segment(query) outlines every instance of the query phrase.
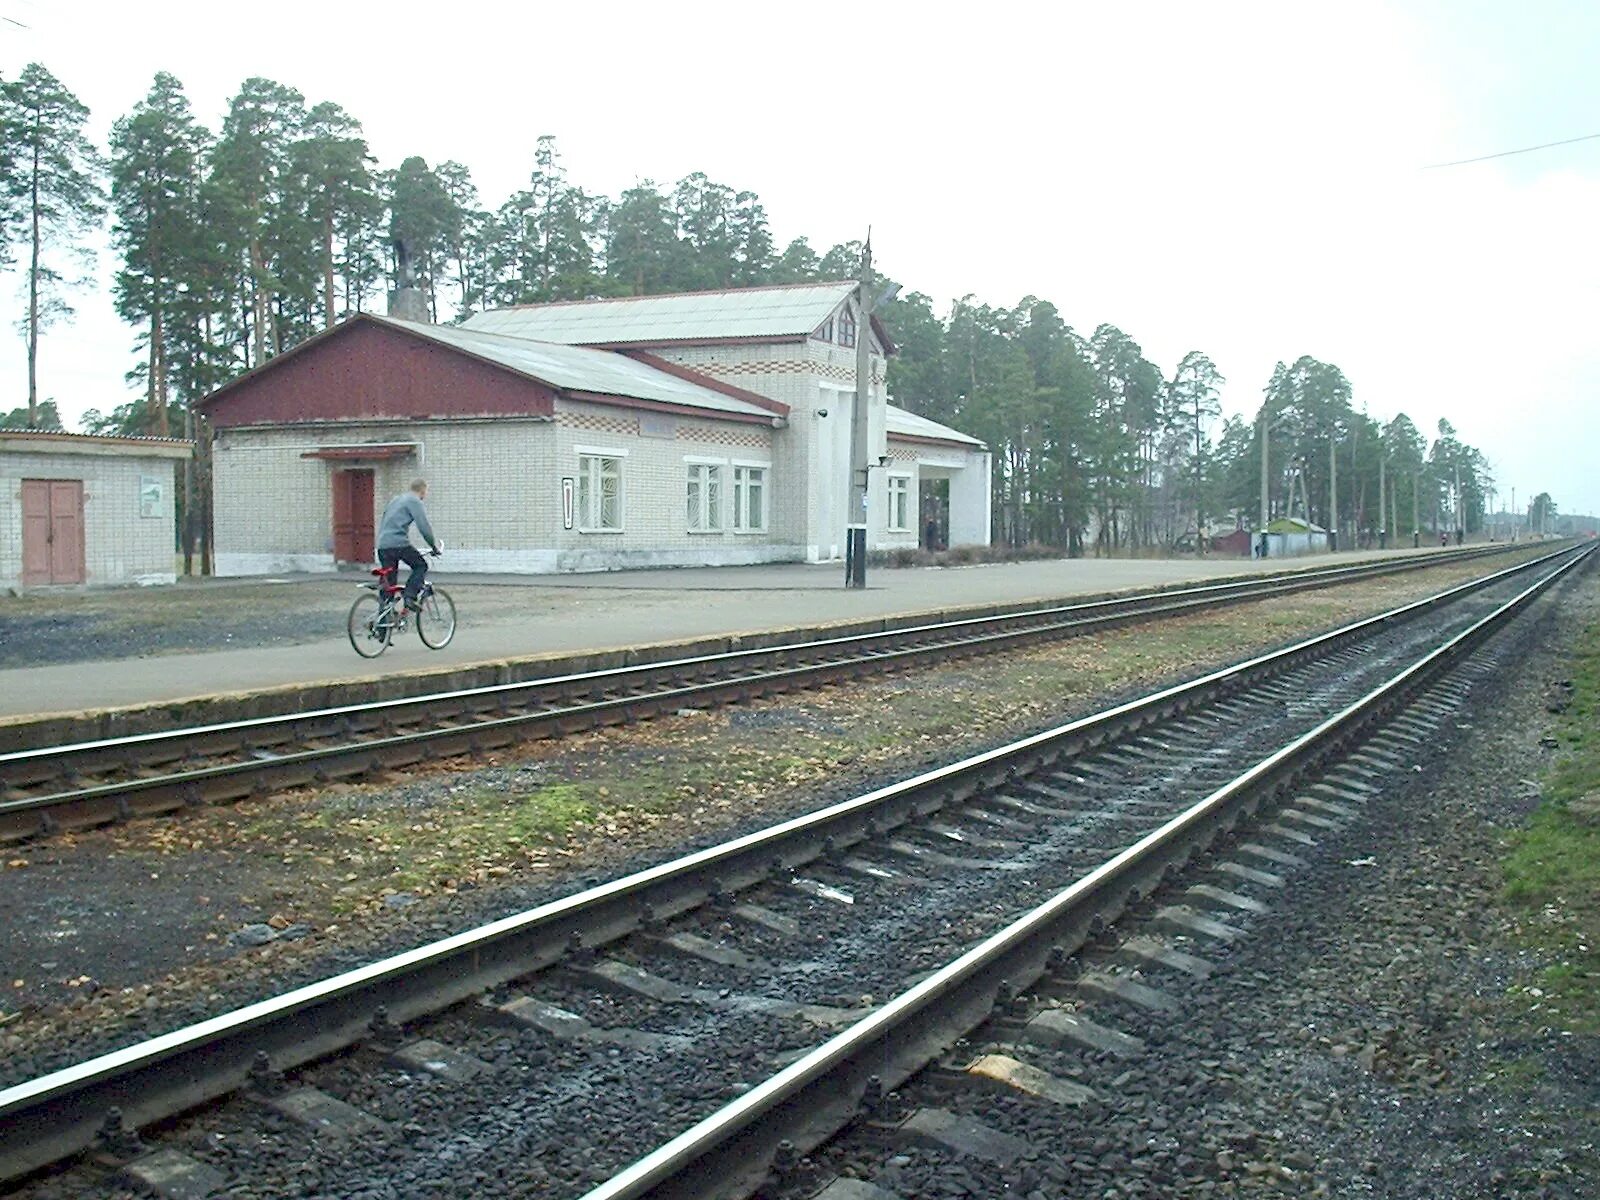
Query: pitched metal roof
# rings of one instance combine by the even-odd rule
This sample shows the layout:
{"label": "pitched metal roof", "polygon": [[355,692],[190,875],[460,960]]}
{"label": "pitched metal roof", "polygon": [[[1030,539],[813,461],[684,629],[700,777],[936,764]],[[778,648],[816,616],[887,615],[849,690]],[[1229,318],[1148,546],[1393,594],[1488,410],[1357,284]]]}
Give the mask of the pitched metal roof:
{"label": "pitched metal roof", "polygon": [[986,444],[979,439],[891,404],[886,406],[886,434],[891,437],[898,436],[938,439],[983,448]]}
{"label": "pitched metal roof", "polygon": [[461,328],[577,345],[617,345],[745,339],[765,339],[810,336],[858,286],[848,281],[531,305],[485,312],[470,317]]}
{"label": "pitched metal roof", "polygon": [[558,389],[652,401],[773,420],[772,410],[617,353],[461,327],[427,324],[368,314],[370,318],[512,370]]}

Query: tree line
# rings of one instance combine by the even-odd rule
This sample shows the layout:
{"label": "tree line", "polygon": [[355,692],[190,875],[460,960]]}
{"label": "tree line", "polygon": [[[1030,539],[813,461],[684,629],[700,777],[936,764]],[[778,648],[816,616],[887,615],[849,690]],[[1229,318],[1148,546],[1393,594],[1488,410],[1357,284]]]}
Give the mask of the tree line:
{"label": "tree line", "polygon": [[[851,241],[818,253],[803,236],[779,249],[758,195],[693,173],[667,187],[646,179],[613,199],[571,180],[553,137],[538,137],[526,186],[493,208],[483,203],[466,165],[413,158],[380,169],[353,115],[267,78],[245,79],[215,131],[198,121],[177,78],[159,72],[145,97],[114,124],[104,153],[83,134],[89,110],[43,66],[34,63],[0,87],[0,266],[21,275],[28,357],[27,399],[4,423],[60,427],[53,403],[38,392],[39,345],[52,324],[71,315],[70,295],[90,264],[84,246],[108,218],[117,262],[113,303],[134,332],[136,400],[84,418],[90,432],[194,435],[193,401],[349,315],[376,307],[397,283],[396,241],[402,239],[434,320],[453,320],[503,305],[856,277],[863,247]],[[1338,367],[1305,356],[1275,368],[1256,420],[1220,419],[1221,374],[1207,354],[1193,350],[1168,372],[1149,360],[1134,337],[1107,323],[1086,336],[1069,327],[1050,302],[1030,296],[1010,310],[963,298],[941,317],[926,294],[905,290],[878,312],[897,345],[888,380],[897,403],[982,438],[992,449],[996,541],[1055,545],[1072,554],[1172,548],[1231,515],[1257,520],[1263,438],[1269,470],[1266,517],[1298,516],[1362,541],[1415,529],[1482,529],[1493,482],[1483,455],[1460,441],[1444,419],[1431,442],[1404,413],[1384,423],[1355,408],[1351,386]]]}

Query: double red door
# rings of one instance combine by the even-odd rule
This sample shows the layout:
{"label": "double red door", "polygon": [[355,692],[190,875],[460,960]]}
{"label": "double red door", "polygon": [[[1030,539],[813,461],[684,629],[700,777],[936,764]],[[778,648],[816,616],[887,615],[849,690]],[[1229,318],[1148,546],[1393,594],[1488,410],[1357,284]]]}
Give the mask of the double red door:
{"label": "double red door", "polygon": [[336,470],[333,474],[333,533],[335,559],[339,562],[369,564],[375,561],[374,472],[370,469]]}
{"label": "double red door", "polygon": [[83,484],[81,480],[25,480],[22,485],[23,533],[23,584],[76,584],[86,582],[83,531]]}

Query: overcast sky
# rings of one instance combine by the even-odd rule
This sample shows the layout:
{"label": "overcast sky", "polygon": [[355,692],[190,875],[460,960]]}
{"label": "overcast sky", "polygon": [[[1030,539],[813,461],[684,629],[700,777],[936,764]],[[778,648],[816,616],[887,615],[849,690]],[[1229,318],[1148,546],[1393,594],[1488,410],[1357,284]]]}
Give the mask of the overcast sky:
{"label": "overcast sky", "polygon": [[[1491,459],[1503,497],[1550,491],[1562,511],[1600,513],[1600,342],[1600,139],[1434,171],[1426,166],[1600,133],[1600,6],[1583,0],[1210,3],[887,4],[613,3],[589,6],[483,0],[468,6],[280,1],[249,12],[193,1],[0,0],[0,75],[39,60],[92,108],[90,134],[103,146],[111,123],[141,99],[158,69],[179,77],[200,119],[215,130],[242,79],[259,74],[343,106],[361,121],[382,167],[412,155],[465,162],[491,207],[526,182],[536,137],[554,133],[575,183],[613,196],[642,178],[668,184],[695,170],[762,197],[779,244],[803,234],[820,250],[872,228],[878,265],[946,310],[959,295],[1009,307],[1028,294],[1051,300],[1081,333],[1109,321],[1133,336],[1167,375],[1186,351],[1204,350],[1226,376],[1225,412],[1253,413],[1275,362],[1308,354],[1341,366],[1359,405],[1384,420],[1403,410],[1430,436],[1442,415]],[[107,291],[82,292],[75,321],[50,330],[41,348],[41,396],[57,398],[66,417],[126,401],[134,332],[116,320]],[[0,278],[0,394],[7,408],[27,398],[19,272]]]}

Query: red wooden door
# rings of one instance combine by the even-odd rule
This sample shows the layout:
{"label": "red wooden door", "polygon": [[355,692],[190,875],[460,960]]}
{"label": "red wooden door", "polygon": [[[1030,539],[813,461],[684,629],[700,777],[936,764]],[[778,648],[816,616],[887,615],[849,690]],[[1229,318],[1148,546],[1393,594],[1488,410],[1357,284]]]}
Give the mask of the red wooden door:
{"label": "red wooden door", "polygon": [[83,534],[83,486],[80,480],[22,480],[23,533],[23,564],[22,583],[27,584],[72,584],[85,582],[85,556]]}
{"label": "red wooden door", "polygon": [[22,581],[24,585],[48,583],[50,579],[50,481],[38,480],[22,480],[23,537],[23,560]]}
{"label": "red wooden door", "polygon": [[375,487],[374,472],[369,469],[337,470],[333,475],[333,501],[334,551],[337,562],[371,563],[375,560],[374,501]]}
{"label": "red wooden door", "polygon": [[78,480],[50,482],[51,553],[50,560],[50,583],[81,583],[85,582],[85,552],[83,536],[83,483]]}

